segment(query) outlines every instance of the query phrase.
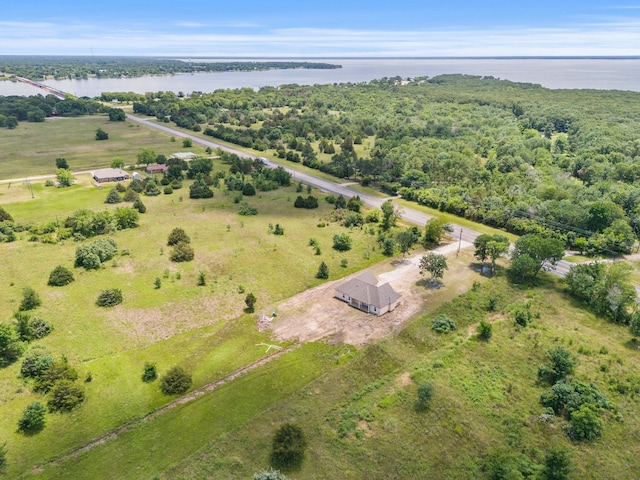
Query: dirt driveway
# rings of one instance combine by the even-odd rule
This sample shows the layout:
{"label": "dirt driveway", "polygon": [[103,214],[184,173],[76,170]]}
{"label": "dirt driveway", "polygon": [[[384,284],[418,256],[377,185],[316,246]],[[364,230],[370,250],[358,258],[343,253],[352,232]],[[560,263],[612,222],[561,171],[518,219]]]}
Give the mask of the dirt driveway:
{"label": "dirt driveway", "polygon": [[[402,296],[401,303],[395,310],[380,317],[362,312],[335,298],[335,287],[362,273],[357,272],[349,276],[323,284],[294,296],[284,301],[277,307],[278,315],[271,324],[271,329],[277,340],[296,340],[304,342],[327,338],[332,342],[342,342],[358,346],[378,340],[400,330],[403,324],[420,312],[426,297],[437,294],[437,290],[428,289],[418,284],[421,278],[418,266],[420,259],[425,252],[404,259],[382,262],[369,268],[377,276],[380,282],[388,282]],[[454,258],[459,245],[455,242],[432,251]],[[445,278],[445,283],[455,289],[458,282],[446,280],[448,276],[455,277],[451,264]],[[473,244],[462,242],[462,248],[469,248]]]}

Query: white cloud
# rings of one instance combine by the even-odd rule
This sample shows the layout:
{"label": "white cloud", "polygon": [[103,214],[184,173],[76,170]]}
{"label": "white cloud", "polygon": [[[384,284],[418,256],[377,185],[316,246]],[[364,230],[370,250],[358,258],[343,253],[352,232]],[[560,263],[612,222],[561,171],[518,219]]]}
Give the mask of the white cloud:
{"label": "white cloud", "polygon": [[111,25],[103,27],[80,24],[9,22],[0,22],[0,41],[6,54],[84,54],[90,45],[96,54],[155,55],[221,55],[244,56],[265,55],[298,56],[342,55],[349,56],[540,56],[591,55],[638,55],[637,47],[640,43],[640,20],[624,18],[613,21],[584,23],[563,28],[459,29],[443,29],[428,31],[397,31],[303,28],[278,29],[269,31],[261,30],[227,33],[221,30],[205,31],[200,28],[207,25],[195,22],[180,22],[176,24],[186,30],[164,29],[156,32],[142,25],[126,28]]}

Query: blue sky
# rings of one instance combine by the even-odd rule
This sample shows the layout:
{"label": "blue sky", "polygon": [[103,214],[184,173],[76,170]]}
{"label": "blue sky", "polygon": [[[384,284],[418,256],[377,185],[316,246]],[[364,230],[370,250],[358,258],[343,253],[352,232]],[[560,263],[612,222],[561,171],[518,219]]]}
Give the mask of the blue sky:
{"label": "blue sky", "polygon": [[528,2],[511,1],[399,0],[392,1],[330,0],[308,2],[268,0],[183,1],[111,0],[104,2],[73,0],[15,0],[5,2],[0,11],[0,54],[62,55],[128,55],[219,56],[299,56],[303,57],[326,56],[507,56],[640,55],[640,1],[614,0],[607,6],[604,1],[543,0]]}

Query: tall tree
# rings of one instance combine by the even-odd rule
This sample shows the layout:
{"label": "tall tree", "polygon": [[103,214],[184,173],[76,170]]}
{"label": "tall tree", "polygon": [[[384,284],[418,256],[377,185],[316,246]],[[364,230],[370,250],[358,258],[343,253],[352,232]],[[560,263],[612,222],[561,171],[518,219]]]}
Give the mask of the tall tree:
{"label": "tall tree", "polygon": [[534,262],[527,262],[535,266],[535,270],[531,268],[530,273],[535,278],[546,263],[554,268],[556,264],[564,255],[564,245],[563,241],[559,239],[543,237],[535,234],[530,234],[519,238],[516,242],[512,255],[512,259],[514,262],[521,257],[528,257]]}
{"label": "tall tree", "polygon": [[430,273],[432,282],[434,282],[438,279],[443,278],[444,272],[448,267],[445,256],[440,254],[430,253],[420,258],[419,268],[421,274]]}

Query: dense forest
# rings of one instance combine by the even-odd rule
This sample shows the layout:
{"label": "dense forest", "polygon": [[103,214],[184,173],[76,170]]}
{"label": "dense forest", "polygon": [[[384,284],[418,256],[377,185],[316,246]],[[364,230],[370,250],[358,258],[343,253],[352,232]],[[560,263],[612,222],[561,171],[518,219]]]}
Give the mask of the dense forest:
{"label": "dense forest", "polygon": [[95,77],[106,78],[137,77],[147,75],[166,75],[180,73],[214,72],[233,71],[253,71],[258,70],[303,68],[308,69],[327,69],[342,68],[338,65],[318,62],[273,61],[215,61],[209,62],[143,57],[108,57],[70,56],[66,57],[52,56],[0,56],[0,72],[28,78],[36,81],[44,78],[67,79]]}
{"label": "dense forest", "polygon": [[557,90],[485,77],[448,75],[407,81],[397,77],[356,84],[266,87],[256,91],[248,88],[191,94],[190,98],[179,98],[169,91],[134,97],[134,111],[262,152],[270,150],[279,157],[342,177],[348,177],[428,206],[520,234],[531,233],[560,236],[569,247],[588,254],[629,251],[639,230],[640,188],[634,185],[640,177],[640,120],[636,106],[640,93],[619,91]]}
{"label": "dense forest", "polygon": [[44,122],[46,117],[59,116],[73,116],[90,115],[115,109],[109,107],[105,107],[98,102],[87,98],[67,98],[63,100],[59,99],[53,95],[48,95],[45,97],[38,95],[29,97],[17,96],[0,96],[0,127],[12,129],[17,127],[19,121],[40,122]]}

